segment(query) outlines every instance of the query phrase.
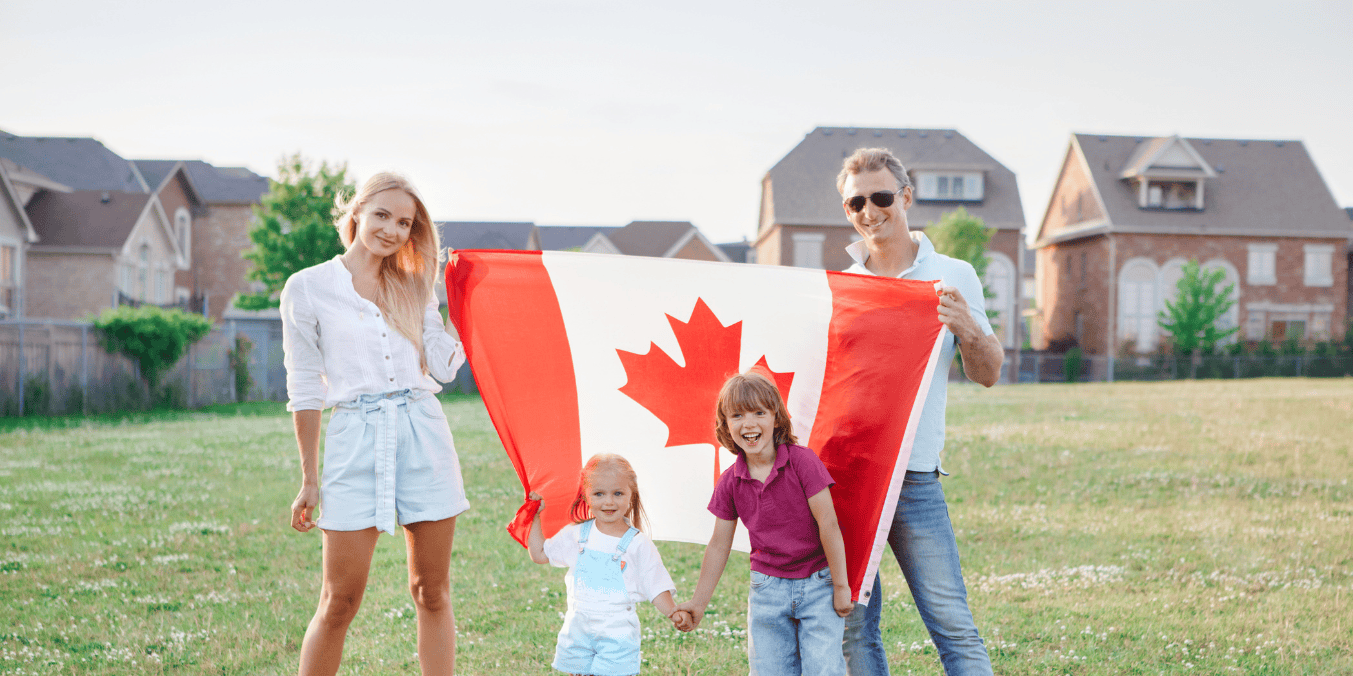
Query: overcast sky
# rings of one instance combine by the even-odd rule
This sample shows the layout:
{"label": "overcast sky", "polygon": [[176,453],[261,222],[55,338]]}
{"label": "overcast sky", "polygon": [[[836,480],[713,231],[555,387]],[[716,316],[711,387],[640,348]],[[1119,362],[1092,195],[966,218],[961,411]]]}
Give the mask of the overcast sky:
{"label": "overcast sky", "polygon": [[1028,221],[1039,222],[1071,133],[1302,139],[1341,206],[1353,205],[1353,2],[949,2],[663,2],[588,0],[403,3],[270,1],[120,3],[5,0],[0,25],[5,77],[0,79],[0,130],[23,135],[92,136],[127,158],[199,159],[273,175],[279,157],[297,151],[316,161],[345,162],[359,180],[382,168],[402,171],[415,181],[438,220],[522,220],[544,225],[622,225],[632,220],[690,220],[715,242],[754,236],[762,176],[816,126],[956,128],[1016,173]]}

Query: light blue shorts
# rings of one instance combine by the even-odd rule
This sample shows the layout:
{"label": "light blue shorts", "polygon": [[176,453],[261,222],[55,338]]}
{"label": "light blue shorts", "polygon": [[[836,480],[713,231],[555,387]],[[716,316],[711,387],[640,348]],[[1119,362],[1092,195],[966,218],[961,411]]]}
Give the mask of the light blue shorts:
{"label": "light blue shorts", "polygon": [[386,394],[364,395],[335,407],[326,432],[321,488],[321,515],[317,524],[323,530],[354,531],[372,527],[393,534],[397,525],[451,518],[468,509],[458,458],[445,415],[436,396],[424,390],[405,390]]}

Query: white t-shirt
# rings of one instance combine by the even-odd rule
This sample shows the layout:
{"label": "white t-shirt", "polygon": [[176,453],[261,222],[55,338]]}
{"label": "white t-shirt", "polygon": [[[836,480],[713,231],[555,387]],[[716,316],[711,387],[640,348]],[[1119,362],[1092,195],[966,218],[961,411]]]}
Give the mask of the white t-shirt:
{"label": "white t-shirt", "polygon": [[[652,541],[643,532],[639,532],[630,543],[621,559],[623,566],[622,575],[630,600],[634,602],[651,601],[663,592],[675,590],[675,585],[663,564],[659,553]],[[569,524],[544,542],[544,552],[553,566],[573,568],[580,552],[578,547],[580,524]],[[613,554],[622,538],[603,534],[594,525],[586,544],[587,549]],[[571,594],[572,575],[568,575],[566,579]]]}

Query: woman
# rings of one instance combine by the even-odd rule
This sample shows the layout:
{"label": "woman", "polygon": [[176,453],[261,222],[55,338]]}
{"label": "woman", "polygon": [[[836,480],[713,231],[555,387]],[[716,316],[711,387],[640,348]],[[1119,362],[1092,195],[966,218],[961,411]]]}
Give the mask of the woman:
{"label": "woman", "polygon": [[[455,623],[449,592],[449,569],[456,516],[468,508],[457,456],[446,420],[435,394],[441,388],[430,376],[449,381],[466,358],[452,324],[442,324],[434,292],[439,247],[437,233],[423,203],[406,178],[385,172],[370,178],[349,202],[339,202],[338,232],[347,251],[339,257],[293,274],[282,291],[280,304],[289,399],[301,461],[302,487],[292,506],[292,527],[304,533],[318,526],[323,533],[323,582],[318,608],[307,629],[301,651],[300,674],[334,674],[338,670],[346,631],[359,608],[379,531],[395,533],[396,522],[405,529],[409,563],[409,583],[417,613],[419,662],[424,675],[454,673]],[[322,484],[317,469],[322,409],[333,407],[327,431]],[[323,496],[323,508],[317,523],[313,518]]]}

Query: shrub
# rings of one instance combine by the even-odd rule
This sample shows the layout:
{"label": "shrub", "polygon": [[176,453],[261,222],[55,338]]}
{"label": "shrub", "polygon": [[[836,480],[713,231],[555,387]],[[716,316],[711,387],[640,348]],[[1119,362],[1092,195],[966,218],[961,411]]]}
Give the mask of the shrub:
{"label": "shrub", "polygon": [[235,347],[227,352],[228,362],[233,372],[235,388],[235,397],[238,404],[246,401],[250,390],[254,383],[249,369],[250,357],[254,346],[252,341],[243,333],[239,333],[235,338]]}
{"label": "shrub", "polygon": [[1083,356],[1081,349],[1078,347],[1073,347],[1065,353],[1063,361],[1064,377],[1066,382],[1079,382],[1082,368]]}
{"label": "shrub", "polygon": [[188,345],[204,337],[212,327],[210,321],[204,317],[174,309],[165,309],[150,305],[134,308],[126,305],[108,309],[93,320],[101,345],[109,352],[122,354],[137,363],[142,378],[152,393],[158,388],[160,377],[182,357]]}

